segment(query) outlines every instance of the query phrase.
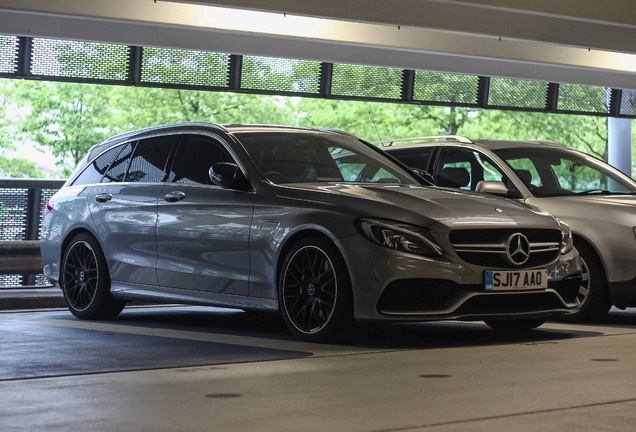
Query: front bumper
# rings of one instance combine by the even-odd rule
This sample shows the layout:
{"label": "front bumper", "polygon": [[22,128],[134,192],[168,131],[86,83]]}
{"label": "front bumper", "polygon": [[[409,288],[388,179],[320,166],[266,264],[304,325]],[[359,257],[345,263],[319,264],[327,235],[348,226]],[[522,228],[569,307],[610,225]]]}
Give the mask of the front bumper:
{"label": "front bumper", "polygon": [[459,320],[482,320],[496,318],[537,318],[577,312],[578,308],[575,298],[581,283],[581,265],[578,253],[574,250],[565,255],[561,255],[556,263],[542,267],[548,270],[548,288],[544,289],[517,291],[485,291],[484,271],[498,269],[467,264],[459,259],[447,256],[437,259],[399,252],[370,243],[366,239],[350,238],[343,249],[358,251],[357,255],[346,257],[351,272],[354,295],[354,315],[357,320],[422,321],[454,319]]}
{"label": "front bumper", "polygon": [[620,309],[624,309],[628,307],[636,307],[636,277],[635,279],[619,282],[609,282],[608,287],[611,299],[613,305]]}

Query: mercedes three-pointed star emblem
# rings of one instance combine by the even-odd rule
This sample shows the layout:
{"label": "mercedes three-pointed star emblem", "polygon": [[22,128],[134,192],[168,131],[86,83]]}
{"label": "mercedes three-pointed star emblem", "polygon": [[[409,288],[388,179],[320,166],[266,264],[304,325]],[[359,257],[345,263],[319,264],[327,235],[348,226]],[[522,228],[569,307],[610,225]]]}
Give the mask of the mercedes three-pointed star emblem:
{"label": "mercedes three-pointed star emblem", "polygon": [[513,265],[520,266],[527,262],[530,256],[530,243],[526,236],[520,233],[515,233],[509,237],[506,243],[506,258],[509,263]]}

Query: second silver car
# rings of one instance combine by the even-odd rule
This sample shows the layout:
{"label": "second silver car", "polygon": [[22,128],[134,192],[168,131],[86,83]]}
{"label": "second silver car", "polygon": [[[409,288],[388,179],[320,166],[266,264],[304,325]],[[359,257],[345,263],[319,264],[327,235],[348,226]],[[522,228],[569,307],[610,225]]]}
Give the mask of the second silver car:
{"label": "second silver car", "polygon": [[574,243],[584,262],[584,278],[576,299],[581,306],[578,312],[569,316],[570,320],[583,321],[596,320],[604,316],[612,305],[622,309],[636,306],[636,181],[598,159],[554,142],[544,141],[509,141],[475,140],[460,136],[437,136],[399,139],[381,142],[385,151],[410,166],[428,172],[435,184],[466,190],[493,190],[493,183],[502,182],[506,185],[498,192],[513,200],[535,206],[547,211],[568,224],[573,231]]}

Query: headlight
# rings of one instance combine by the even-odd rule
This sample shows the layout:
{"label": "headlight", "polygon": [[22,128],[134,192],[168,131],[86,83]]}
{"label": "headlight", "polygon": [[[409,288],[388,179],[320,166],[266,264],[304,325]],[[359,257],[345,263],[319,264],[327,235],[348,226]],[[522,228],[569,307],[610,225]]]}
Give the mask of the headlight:
{"label": "headlight", "polygon": [[567,224],[561,221],[557,218],[560,227],[561,233],[561,254],[565,254],[569,252],[573,249],[573,238],[572,234],[571,229]]}
{"label": "headlight", "polygon": [[367,218],[356,220],[356,225],[363,235],[372,241],[380,245],[388,248],[420,255],[435,257],[439,257],[443,255],[441,247],[435,243],[427,230],[423,228],[393,221]]}

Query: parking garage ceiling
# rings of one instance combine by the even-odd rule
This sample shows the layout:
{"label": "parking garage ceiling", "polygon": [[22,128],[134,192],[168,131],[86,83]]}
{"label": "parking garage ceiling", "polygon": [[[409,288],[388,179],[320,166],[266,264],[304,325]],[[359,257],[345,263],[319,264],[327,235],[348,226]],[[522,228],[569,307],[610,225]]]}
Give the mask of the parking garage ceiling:
{"label": "parking garage ceiling", "polygon": [[174,1],[152,0],[0,0],[0,33],[19,36],[56,38],[302,59],[556,82],[636,90],[636,3],[632,0],[535,0],[531,2],[520,0],[221,0]]}

